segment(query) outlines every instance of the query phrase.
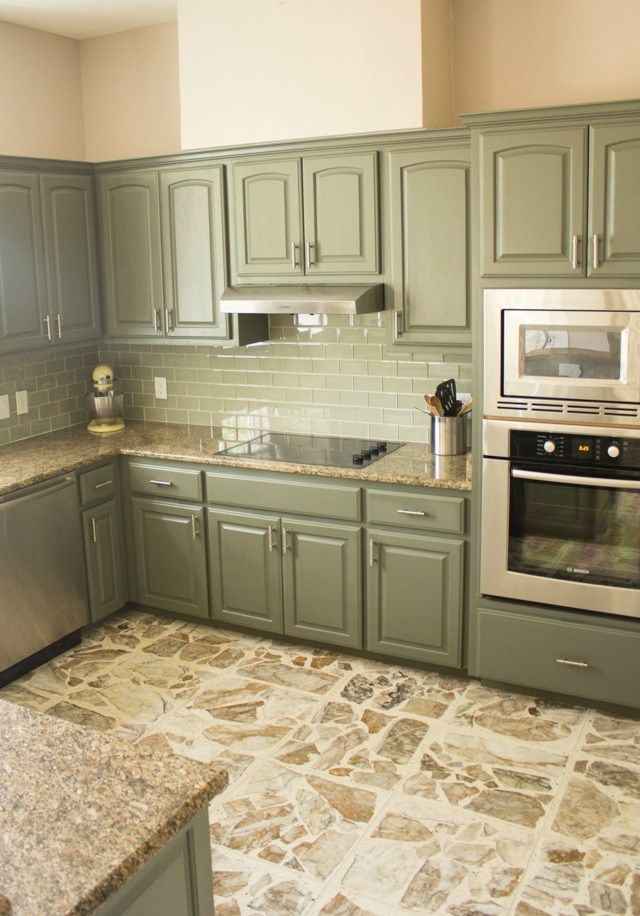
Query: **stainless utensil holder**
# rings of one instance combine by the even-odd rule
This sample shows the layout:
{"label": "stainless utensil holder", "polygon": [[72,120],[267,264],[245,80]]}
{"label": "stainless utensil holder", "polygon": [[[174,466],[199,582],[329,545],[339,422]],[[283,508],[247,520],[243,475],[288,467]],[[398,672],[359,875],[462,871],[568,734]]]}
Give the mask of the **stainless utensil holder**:
{"label": "stainless utensil holder", "polygon": [[468,416],[456,416],[448,417],[431,415],[431,450],[434,455],[447,456],[463,455],[467,452],[469,439],[468,430]]}

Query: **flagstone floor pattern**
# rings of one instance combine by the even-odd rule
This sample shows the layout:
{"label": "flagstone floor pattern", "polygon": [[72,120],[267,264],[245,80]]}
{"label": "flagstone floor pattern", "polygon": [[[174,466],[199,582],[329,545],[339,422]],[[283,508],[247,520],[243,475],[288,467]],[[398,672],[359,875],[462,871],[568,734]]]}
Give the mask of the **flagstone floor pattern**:
{"label": "flagstone floor pattern", "polygon": [[80,645],[0,691],[2,698],[96,729],[110,731],[129,741],[224,765],[230,773],[230,787],[210,806],[216,916],[298,914],[385,916],[426,913],[537,916],[541,914],[640,914],[640,721],[489,688],[473,680],[296,645],[129,610],[88,631]]}

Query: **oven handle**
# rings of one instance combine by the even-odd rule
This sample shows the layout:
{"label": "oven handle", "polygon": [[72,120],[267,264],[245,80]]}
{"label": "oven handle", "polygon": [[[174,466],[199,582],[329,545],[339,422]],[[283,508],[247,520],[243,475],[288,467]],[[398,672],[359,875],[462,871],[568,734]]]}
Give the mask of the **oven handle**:
{"label": "oven handle", "polygon": [[569,475],[521,470],[516,468],[511,470],[512,477],[529,480],[556,483],[574,484],[595,487],[599,487],[621,489],[636,489],[640,490],[640,480],[626,480],[611,478],[585,477],[577,475]]}

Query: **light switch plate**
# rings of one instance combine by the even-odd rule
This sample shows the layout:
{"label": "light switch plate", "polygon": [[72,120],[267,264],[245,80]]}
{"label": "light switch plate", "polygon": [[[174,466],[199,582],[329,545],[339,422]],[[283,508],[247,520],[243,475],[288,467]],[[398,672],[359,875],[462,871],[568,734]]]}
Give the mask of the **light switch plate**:
{"label": "light switch plate", "polygon": [[167,391],[167,379],[164,377],[154,377],[155,398],[161,400],[166,400],[168,396]]}
{"label": "light switch plate", "polygon": [[18,415],[27,414],[29,410],[28,403],[28,394],[27,390],[21,390],[16,392],[16,411]]}
{"label": "light switch plate", "polygon": [[0,398],[0,420],[8,419],[10,417],[9,396],[7,395],[2,395]]}

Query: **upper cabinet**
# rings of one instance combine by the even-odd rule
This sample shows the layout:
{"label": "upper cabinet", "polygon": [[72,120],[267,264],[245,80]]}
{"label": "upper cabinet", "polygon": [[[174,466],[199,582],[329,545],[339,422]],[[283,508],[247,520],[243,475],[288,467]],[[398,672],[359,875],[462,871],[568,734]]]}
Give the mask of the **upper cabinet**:
{"label": "upper cabinet", "polygon": [[289,159],[265,159],[236,162],[233,167],[232,196],[234,204],[235,270],[238,280],[271,282],[305,276],[336,277],[379,274],[379,240],[377,152],[327,155]]}
{"label": "upper cabinet", "polygon": [[449,145],[434,145],[391,152],[388,157],[389,188],[391,217],[391,273],[395,319],[393,342],[402,345],[465,346],[470,344],[470,153],[468,142]]}

